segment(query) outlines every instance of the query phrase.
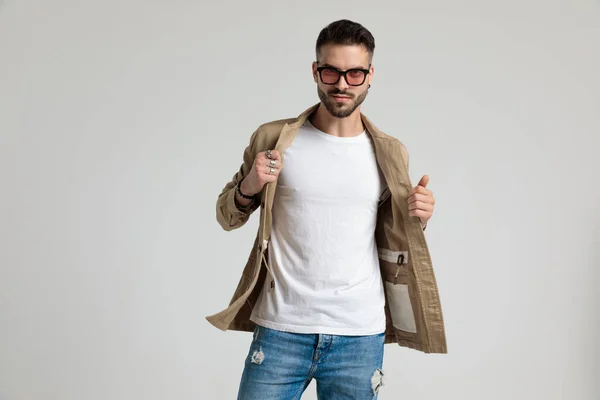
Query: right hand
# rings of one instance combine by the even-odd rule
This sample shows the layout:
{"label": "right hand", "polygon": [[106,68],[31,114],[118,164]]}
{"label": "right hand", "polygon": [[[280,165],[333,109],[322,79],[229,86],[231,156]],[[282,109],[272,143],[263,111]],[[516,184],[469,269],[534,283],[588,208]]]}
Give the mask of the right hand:
{"label": "right hand", "polygon": [[271,153],[272,158],[275,162],[274,169],[274,173],[270,174],[270,160],[266,155],[266,151],[257,153],[253,165],[248,175],[242,181],[240,189],[245,195],[252,196],[262,191],[263,188],[267,183],[275,181],[279,175],[281,167],[281,159],[279,151],[273,149]]}

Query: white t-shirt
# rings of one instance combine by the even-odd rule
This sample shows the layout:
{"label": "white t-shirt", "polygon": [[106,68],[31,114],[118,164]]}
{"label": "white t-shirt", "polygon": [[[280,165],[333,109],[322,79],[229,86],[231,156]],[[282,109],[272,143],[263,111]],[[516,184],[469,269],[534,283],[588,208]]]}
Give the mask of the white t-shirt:
{"label": "white t-shirt", "polygon": [[267,278],[250,318],[256,324],[288,332],[348,335],[364,335],[384,332],[386,321],[384,308],[385,300],[374,233],[376,224],[379,198],[387,186],[378,167],[370,135],[364,131],[355,137],[337,137],[318,130],[307,120],[284,153],[285,163],[279,176],[273,204],[271,238],[267,250],[275,284],[272,289]]}

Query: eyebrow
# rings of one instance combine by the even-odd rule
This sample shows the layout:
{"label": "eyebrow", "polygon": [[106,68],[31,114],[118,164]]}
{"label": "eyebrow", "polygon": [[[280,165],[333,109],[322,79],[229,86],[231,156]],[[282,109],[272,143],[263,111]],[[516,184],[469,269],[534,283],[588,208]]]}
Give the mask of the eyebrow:
{"label": "eyebrow", "polygon": [[[326,63],[324,63],[320,66],[334,68],[340,70],[342,70],[341,69],[333,65]],[[369,69],[362,66],[358,66],[350,68],[347,70],[354,69]]]}

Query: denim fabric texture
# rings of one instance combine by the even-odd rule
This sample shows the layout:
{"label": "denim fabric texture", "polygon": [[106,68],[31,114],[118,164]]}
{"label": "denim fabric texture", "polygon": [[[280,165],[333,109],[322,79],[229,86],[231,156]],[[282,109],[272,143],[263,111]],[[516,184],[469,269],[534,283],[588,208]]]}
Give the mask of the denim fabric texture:
{"label": "denim fabric texture", "polygon": [[280,331],[257,325],[254,330],[253,338],[245,362],[238,393],[238,400],[298,400],[314,377],[316,384],[317,395],[320,400],[370,400],[377,399],[379,390],[384,384],[382,367],[384,348],[384,333],[372,335],[354,336],[319,334],[303,334]]}

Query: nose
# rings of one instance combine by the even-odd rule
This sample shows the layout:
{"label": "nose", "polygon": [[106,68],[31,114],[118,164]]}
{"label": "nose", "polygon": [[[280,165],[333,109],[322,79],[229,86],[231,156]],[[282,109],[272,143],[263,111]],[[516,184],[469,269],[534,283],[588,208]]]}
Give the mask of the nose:
{"label": "nose", "polygon": [[341,91],[347,89],[349,86],[344,76],[340,76],[339,80],[338,81],[335,85],[336,88]]}

